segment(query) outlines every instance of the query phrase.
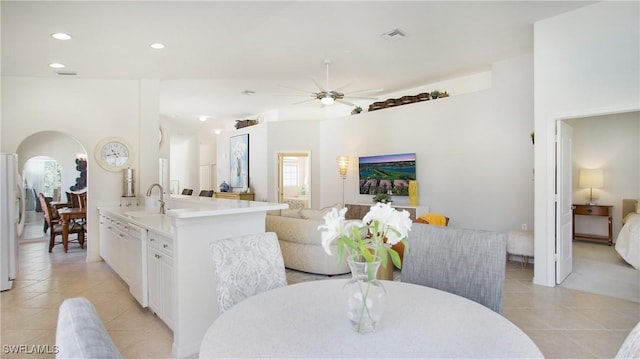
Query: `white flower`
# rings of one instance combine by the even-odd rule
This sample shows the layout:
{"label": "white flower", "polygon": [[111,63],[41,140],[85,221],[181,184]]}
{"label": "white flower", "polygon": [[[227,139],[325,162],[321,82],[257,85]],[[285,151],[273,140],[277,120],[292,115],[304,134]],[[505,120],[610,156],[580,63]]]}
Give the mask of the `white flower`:
{"label": "white flower", "polygon": [[[391,259],[397,267],[401,267],[399,256],[390,246],[406,239],[412,223],[407,211],[398,212],[389,204],[378,203],[372,207],[363,219],[363,222],[357,221],[345,221],[346,207],[339,211],[334,208],[324,216],[325,224],[318,226],[321,233],[321,243],[326,253],[332,256],[331,249],[332,243],[337,240],[339,261],[345,255],[359,254],[371,261],[379,255],[378,251],[394,252]],[[382,260],[384,266],[386,260]],[[386,246],[384,243],[386,238]]]}
{"label": "white flower", "polygon": [[380,238],[386,238],[386,244],[393,245],[408,237],[412,222],[407,211],[399,212],[392,207],[390,203],[376,203],[370,210],[363,219],[363,222],[368,225],[376,221],[378,222],[378,227]]}
{"label": "white flower", "polygon": [[344,224],[345,220],[344,216],[347,210],[346,206],[338,212],[337,208],[334,208],[324,216],[325,224],[318,226],[318,230],[322,230],[321,237],[322,241],[322,245],[325,251],[328,255],[332,255],[330,247],[332,242],[337,238],[342,235],[344,235]]}

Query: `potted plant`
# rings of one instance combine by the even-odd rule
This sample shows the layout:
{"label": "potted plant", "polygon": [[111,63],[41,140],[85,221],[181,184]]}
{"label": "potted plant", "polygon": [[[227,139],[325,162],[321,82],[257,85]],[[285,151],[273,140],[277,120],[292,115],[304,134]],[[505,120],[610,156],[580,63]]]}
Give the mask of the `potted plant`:
{"label": "potted plant", "polygon": [[435,90],[431,92],[430,91],[430,95],[432,99],[437,99],[439,97],[440,93],[440,91],[439,90]]}
{"label": "potted plant", "polygon": [[381,193],[377,193],[373,198],[373,202],[376,203],[388,203],[392,202],[391,197],[392,196],[387,193],[383,192],[379,192]]}
{"label": "potted plant", "polygon": [[352,116],[353,115],[355,115],[361,113],[363,109],[361,108],[363,107],[357,106],[351,111]]}

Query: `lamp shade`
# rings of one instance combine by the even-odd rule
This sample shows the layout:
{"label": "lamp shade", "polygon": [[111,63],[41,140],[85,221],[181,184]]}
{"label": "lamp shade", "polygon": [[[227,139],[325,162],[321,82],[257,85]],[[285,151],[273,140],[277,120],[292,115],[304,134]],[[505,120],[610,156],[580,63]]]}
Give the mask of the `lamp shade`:
{"label": "lamp shade", "polygon": [[580,169],[579,175],[578,186],[581,188],[598,188],[603,187],[603,173],[602,169]]}
{"label": "lamp shade", "polygon": [[340,178],[345,179],[346,178],[349,165],[349,157],[345,155],[342,155],[337,157],[337,162]]}

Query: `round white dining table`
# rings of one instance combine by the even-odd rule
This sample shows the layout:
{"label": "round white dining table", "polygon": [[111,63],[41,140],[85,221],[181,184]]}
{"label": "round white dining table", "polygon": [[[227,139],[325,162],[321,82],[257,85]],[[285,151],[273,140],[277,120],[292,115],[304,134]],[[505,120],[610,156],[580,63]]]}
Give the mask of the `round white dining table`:
{"label": "round white dining table", "polygon": [[456,295],[428,287],[393,281],[382,281],[387,291],[385,312],[374,333],[361,334],[356,332],[347,318],[342,288],[346,280],[331,279],[299,283],[261,293],[236,304],[215,320],[206,333],[200,349],[199,358],[445,358],[543,358],[542,353],[532,340],[520,329],[501,315],[477,303]]}

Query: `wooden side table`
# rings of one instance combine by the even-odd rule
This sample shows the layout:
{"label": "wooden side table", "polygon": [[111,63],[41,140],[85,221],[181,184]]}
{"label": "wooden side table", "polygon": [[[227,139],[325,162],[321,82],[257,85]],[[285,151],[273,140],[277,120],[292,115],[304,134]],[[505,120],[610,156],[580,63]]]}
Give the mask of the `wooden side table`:
{"label": "wooden side table", "polygon": [[[612,206],[591,205],[585,204],[586,205],[573,204],[573,240],[588,240],[602,242],[606,241],[610,247],[612,244]],[[608,217],[608,236],[590,234],[578,233],[575,232],[575,223],[576,215]]]}

